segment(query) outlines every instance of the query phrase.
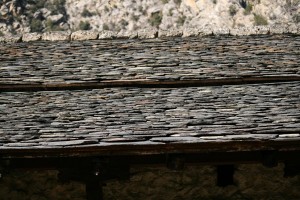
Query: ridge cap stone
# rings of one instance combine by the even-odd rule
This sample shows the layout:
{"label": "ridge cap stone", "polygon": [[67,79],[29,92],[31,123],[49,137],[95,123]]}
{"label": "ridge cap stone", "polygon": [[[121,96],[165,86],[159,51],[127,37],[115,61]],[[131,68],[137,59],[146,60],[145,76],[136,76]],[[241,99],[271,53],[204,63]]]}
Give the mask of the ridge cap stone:
{"label": "ridge cap stone", "polygon": [[207,27],[196,27],[176,28],[172,28],[164,30],[155,28],[143,29],[132,31],[126,31],[122,30],[118,32],[114,31],[106,30],[101,31],[87,30],[81,30],[72,32],[70,31],[54,31],[42,33],[32,32],[34,33],[25,33],[21,35],[4,36],[0,36],[0,43],[9,43],[26,42],[43,40],[44,41],[73,41],[105,39],[132,39],[136,38],[141,39],[148,39],[164,37],[200,37],[210,35],[231,35],[236,36],[251,35],[284,34],[291,34],[300,35],[300,25],[290,24],[284,25],[278,25],[256,26],[248,26],[236,28],[220,27],[221,28]]}

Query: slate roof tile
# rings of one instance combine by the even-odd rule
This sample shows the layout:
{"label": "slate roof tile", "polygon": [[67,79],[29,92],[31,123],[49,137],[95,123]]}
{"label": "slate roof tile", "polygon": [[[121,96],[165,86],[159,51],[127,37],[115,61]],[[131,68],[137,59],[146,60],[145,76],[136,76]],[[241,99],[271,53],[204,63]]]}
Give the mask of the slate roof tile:
{"label": "slate roof tile", "polygon": [[115,40],[69,41],[53,42],[37,41],[33,43],[11,43],[0,46],[0,84],[48,84],[94,82],[98,83],[105,80],[133,80],[140,79],[164,81],[169,80],[198,80],[255,77],[260,76],[266,77],[279,76],[299,76],[299,56],[300,36],[258,36],[244,36],[236,39],[231,36],[196,38],[173,38],[142,40]]}
{"label": "slate roof tile", "polygon": [[[299,59],[300,37],[295,35],[276,35],[270,36],[258,35],[256,36],[193,37],[183,38],[179,37],[133,40],[129,39],[76,41],[59,41],[53,42],[37,41],[29,43],[8,43],[0,46],[0,149],[5,150],[55,149],[82,148],[119,148],[124,145],[128,150],[135,147],[166,146],[167,150],[174,150],[172,145],[197,144],[201,145],[215,143],[266,141],[300,141],[300,94],[300,76]],[[81,83],[87,88],[69,88]],[[31,89],[39,84],[42,86],[35,90]],[[100,88],[94,83],[104,83]],[[20,90],[10,90],[12,85]],[[196,81],[207,80],[199,85]],[[52,89],[47,88],[48,85],[54,85]],[[60,91],[49,91],[56,88]]]}
{"label": "slate roof tile", "polygon": [[[67,91],[61,91],[21,92],[17,93],[5,92],[0,95],[0,102],[7,102],[1,110],[0,121],[2,140],[3,145],[7,148],[19,146],[30,148],[29,144],[41,147],[45,145],[68,146],[72,145],[81,146],[92,143],[96,145],[111,143],[130,143],[140,141],[157,141],[161,143],[167,143],[196,140],[192,142],[205,140],[209,142],[216,141],[245,140],[267,140],[279,138],[299,138],[300,113],[295,109],[300,103],[299,95],[300,87],[300,82],[252,85],[218,86],[207,87],[169,88],[110,88],[89,90]],[[95,96],[107,96],[101,99],[101,103],[96,103],[94,108],[90,106]],[[174,93],[179,100],[169,103]],[[48,106],[52,107],[47,112],[43,112]],[[158,114],[155,105],[161,108]],[[35,135],[35,139],[29,138],[27,136]],[[28,141],[28,144],[22,145],[20,141],[24,142]],[[115,98],[119,94],[123,98]],[[276,99],[269,97],[276,95]],[[131,112],[127,112],[129,108]]]}

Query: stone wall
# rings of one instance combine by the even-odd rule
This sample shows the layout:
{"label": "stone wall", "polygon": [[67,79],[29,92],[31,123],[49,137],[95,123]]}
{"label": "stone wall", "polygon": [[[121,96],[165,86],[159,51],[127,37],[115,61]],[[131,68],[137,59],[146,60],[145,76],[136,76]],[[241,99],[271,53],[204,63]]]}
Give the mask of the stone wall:
{"label": "stone wall", "polygon": [[[107,182],[103,188],[104,194],[104,199],[147,200],[155,200],[166,199],[170,200],[225,199],[236,199],[240,200],[259,199],[267,200],[280,199],[284,199],[293,200],[300,199],[300,176],[290,177],[284,177],[284,165],[280,164],[276,167],[272,168],[268,168],[258,164],[242,164],[236,166],[234,177],[235,184],[227,187],[217,187],[216,182],[217,175],[215,166],[194,165],[192,166],[186,166],[184,170],[180,171],[173,171],[164,167],[153,167],[149,166],[145,167],[138,166],[131,168],[131,178],[127,181],[119,181],[115,180]],[[48,199],[55,200],[81,200],[85,199],[85,186],[77,182],[62,183],[57,180],[57,171],[29,171],[13,170],[8,174],[4,175],[0,181],[0,196],[2,200],[44,200]]]}

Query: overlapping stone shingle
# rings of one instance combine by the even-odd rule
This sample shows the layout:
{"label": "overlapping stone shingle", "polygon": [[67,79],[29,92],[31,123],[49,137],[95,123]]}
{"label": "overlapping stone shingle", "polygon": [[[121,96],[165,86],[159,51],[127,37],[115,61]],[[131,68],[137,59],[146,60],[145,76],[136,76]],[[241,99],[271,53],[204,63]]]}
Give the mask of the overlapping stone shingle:
{"label": "overlapping stone shingle", "polygon": [[[125,146],[129,148],[136,145],[146,146],[182,144],[207,144],[219,142],[280,141],[300,141],[300,83],[298,79],[291,81],[290,77],[300,77],[299,63],[300,37],[295,35],[264,35],[232,37],[223,35],[222,37],[211,36],[207,37],[192,37],[186,38],[178,37],[143,39],[94,40],[82,41],[60,41],[52,42],[38,41],[26,43],[8,43],[0,46],[0,86],[12,84],[28,86],[24,92],[0,92],[0,150],[18,149],[40,149],[51,148],[56,149],[74,147],[106,147]],[[213,82],[220,80],[239,79],[244,80],[245,77],[279,77],[286,82],[234,85],[226,85],[199,87],[190,85],[178,88],[174,83],[180,84],[187,80],[207,80]],[[114,87],[108,86],[101,89],[94,88],[79,90],[65,90],[62,86],[75,83],[114,83],[133,80],[143,82],[152,81],[160,84],[167,81],[173,81],[173,87],[168,88],[151,86],[144,88],[134,84],[126,87]],[[29,92],[34,84],[57,85],[63,91],[43,91]]]}
{"label": "overlapping stone shingle", "polygon": [[299,139],[300,123],[300,98],[299,94],[300,88],[300,81],[295,83],[229,86],[174,88],[112,88],[76,91],[58,91],[54,92],[46,91],[40,92],[0,93],[0,133],[1,137],[0,148],[8,149],[14,147],[20,147],[25,148],[54,146],[58,148],[66,146],[105,145],[133,144],[144,142],[159,144],[185,142],[196,143],[237,140],[268,140]]}
{"label": "overlapping stone shingle", "polygon": [[16,43],[1,45],[0,50],[0,84],[52,84],[92,82],[97,83],[109,80],[156,80],[160,81],[173,80],[199,80],[254,77],[291,76],[300,76],[299,64],[300,36],[277,35],[271,36],[262,35],[258,36],[229,37],[179,38],[152,39],[142,40],[103,40],[60,42],[43,42],[39,41],[32,43]]}

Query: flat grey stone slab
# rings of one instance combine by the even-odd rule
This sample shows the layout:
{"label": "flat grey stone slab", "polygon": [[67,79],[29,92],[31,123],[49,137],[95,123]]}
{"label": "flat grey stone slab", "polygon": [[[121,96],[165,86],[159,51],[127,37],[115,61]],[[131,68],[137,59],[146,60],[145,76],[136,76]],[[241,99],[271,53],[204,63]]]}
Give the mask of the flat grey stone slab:
{"label": "flat grey stone slab", "polygon": [[37,41],[41,40],[42,36],[42,34],[40,33],[25,33],[27,34],[23,34],[22,39],[22,41],[27,42]]}
{"label": "flat grey stone slab", "polygon": [[68,141],[63,141],[47,142],[40,142],[39,144],[42,146],[71,146],[78,145],[93,144],[98,143],[98,141],[92,140],[72,140]]}
{"label": "flat grey stone slab", "polygon": [[143,30],[138,30],[138,38],[143,39],[147,39],[156,38],[158,35],[158,30],[156,29],[141,29]]}
{"label": "flat grey stone slab", "polygon": [[71,146],[108,146],[145,144],[146,145],[156,144],[205,143],[240,141],[284,141],[299,140],[300,114],[299,110],[300,100],[300,82],[284,83],[201,87],[171,88],[106,88],[102,89],[32,92],[0,92],[0,149],[25,148],[46,148],[54,146],[60,148]]}
{"label": "flat grey stone slab", "polygon": [[154,137],[150,139],[150,141],[159,142],[169,143],[172,142],[183,142],[197,140],[197,138],[196,137],[192,137],[176,136],[171,136],[169,137]]}
{"label": "flat grey stone slab", "polygon": [[[55,84],[96,83],[115,80],[126,81],[134,80],[155,81],[213,80],[232,79],[250,77],[270,77],[279,76],[284,77],[293,76],[300,77],[300,61],[299,56],[300,36],[282,35],[257,35],[255,36],[241,36],[237,37],[229,36],[193,37],[183,38],[179,37],[146,39],[87,40],[83,41],[39,41],[27,43],[11,43],[0,46],[0,84]],[[63,37],[71,37],[70,35],[61,35],[57,32],[44,34],[42,38]],[[117,37],[114,33],[106,31],[99,33],[100,37]],[[94,33],[89,39],[97,38],[98,33]],[[71,34],[74,38],[77,32]]]}
{"label": "flat grey stone slab", "polygon": [[99,33],[97,32],[89,31],[85,31],[82,30],[74,32],[71,34],[71,40],[94,40],[98,39]]}
{"label": "flat grey stone slab", "polygon": [[54,31],[52,32],[46,32],[42,34],[42,40],[49,41],[69,41],[71,36],[71,32],[61,31]]}
{"label": "flat grey stone slab", "polygon": [[20,35],[14,35],[10,36],[0,36],[0,44],[3,43],[17,43],[22,41],[22,36]]}
{"label": "flat grey stone slab", "polygon": [[118,33],[119,32],[110,31],[106,31],[104,30],[100,32],[99,33],[98,39],[113,39],[117,37]]}

